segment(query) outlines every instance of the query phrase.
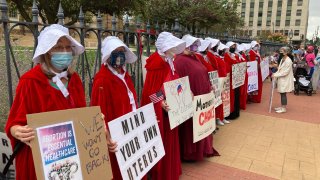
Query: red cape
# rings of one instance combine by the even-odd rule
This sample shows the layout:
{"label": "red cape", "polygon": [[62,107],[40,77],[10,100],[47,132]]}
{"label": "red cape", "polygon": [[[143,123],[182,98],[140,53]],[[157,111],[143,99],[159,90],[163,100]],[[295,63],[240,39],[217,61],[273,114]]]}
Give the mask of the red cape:
{"label": "red cape", "polygon": [[255,61],[255,59],[258,63],[258,90],[255,95],[250,95],[249,100],[256,103],[260,103],[261,102],[262,94],[262,90],[263,86],[262,77],[261,69],[260,67],[261,57],[256,54],[253,50],[250,50],[249,53],[250,61]]}
{"label": "red cape", "polygon": [[[105,122],[108,128],[108,122],[109,122],[119,117],[132,111],[132,106],[129,99],[127,89],[123,81],[111,72],[106,66],[102,65],[100,71],[95,75],[94,79],[91,98],[91,106],[100,106],[102,112],[105,116]],[[109,153],[113,176],[113,180],[121,180],[122,178],[118,163],[116,158],[115,153]],[[134,95],[136,101],[136,92],[134,88],[134,85],[132,81],[130,76],[126,73],[124,78],[126,82],[129,89]]]}
{"label": "red cape", "polygon": [[[50,85],[47,76],[42,71],[40,65],[37,65],[22,76],[16,90],[16,94],[8,119],[5,130],[12,143],[12,147],[14,147],[17,141],[10,133],[10,128],[15,125],[19,125],[23,126],[27,124],[26,115],[29,114],[37,113],[60,110],[83,107],[86,107],[85,96],[81,81],[78,75],[74,72],[69,78],[68,87],[69,95],[66,99],[61,92]],[[16,161],[16,180],[35,180],[36,176],[32,154],[30,147],[24,144],[22,148],[17,154],[15,159]]]}
{"label": "red cape", "polygon": [[[165,179],[172,180],[179,179],[179,177],[182,173],[180,158],[180,149],[179,143],[178,128],[170,129],[170,125],[168,115],[161,107],[161,102],[159,102],[154,104],[154,106],[160,130],[164,145],[166,155],[156,164],[151,171],[151,178],[160,180]],[[146,69],[147,71],[146,78],[142,94],[142,106],[151,103],[149,96],[161,90],[164,92],[163,85],[165,82],[179,78],[178,74],[176,73],[173,75],[170,67],[168,63],[163,60],[157,52],[154,52],[147,60]]]}
{"label": "red cape", "polygon": [[[246,108],[248,93],[247,94],[248,86],[248,76],[247,71],[245,75],[245,80],[244,85],[240,87],[240,108],[243,110],[247,109]],[[243,62],[247,62],[248,61],[246,56],[244,52],[242,55],[243,59]]]}

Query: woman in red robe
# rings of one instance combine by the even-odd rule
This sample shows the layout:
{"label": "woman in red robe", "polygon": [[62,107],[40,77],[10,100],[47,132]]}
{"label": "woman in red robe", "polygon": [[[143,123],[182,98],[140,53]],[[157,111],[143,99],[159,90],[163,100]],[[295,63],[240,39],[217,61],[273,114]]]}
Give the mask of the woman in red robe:
{"label": "woman in red robe", "polygon": [[[132,63],[137,60],[137,56],[117,37],[113,36],[108,36],[102,43],[102,65],[100,71],[95,75],[93,85],[91,99],[91,106],[100,106],[102,112],[105,116],[105,123],[108,128],[107,123],[119,117],[128,113],[136,110],[136,92],[134,88],[134,85],[129,74],[125,70],[124,63]],[[109,154],[112,170],[114,180],[121,180],[122,178],[118,163],[115,154],[111,151]],[[109,148],[115,145],[111,142],[107,144]]]}
{"label": "woman in red robe", "polygon": [[60,25],[54,24],[44,29],[40,34],[38,38],[38,44],[33,59],[34,63],[37,65],[22,76],[17,87],[15,99],[11,108],[5,130],[11,142],[13,148],[19,143],[21,146],[15,158],[16,162],[16,180],[33,180],[37,179],[31,150],[29,146],[30,141],[34,139],[36,133],[27,125],[26,114],[37,113],[83,107],[86,106],[85,96],[81,81],[77,73],[74,72],[71,66],[73,58],[71,54],[78,55],[84,51],[84,47],[71,37],[68,32],[68,29]]}
{"label": "woman in red robe", "polygon": [[[198,60],[194,54],[200,44],[199,39],[195,38],[190,35],[185,35],[182,39],[186,41],[187,45],[185,46],[187,47],[183,54],[178,55],[175,60],[175,65],[176,71],[180,77],[188,76],[189,78],[191,91],[195,96],[209,93],[212,90],[208,74],[206,67]],[[213,147],[213,138],[212,134],[201,140],[193,144],[193,122],[192,118],[191,118],[179,126],[179,134],[181,151],[180,151],[182,159],[188,161],[198,161],[203,160],[203,157],[209,157],[219,155],[217,151]]]}
{"label": "woman in red robe", "polygon": [[260,54],[259,53],[260,46],[256,41],[252,41],[251,44],[251,48],[252,48],[249,52],[250,61],[257,61],[258,68],[257,66],[258,72],[258,90],[253,92],[249,95],[249,101],[256,103],[260,103],[261,102],[262,94],[263,83],[262,80],[262,74],[260,66],[261,58]]}
{"label": "woman in red robe", "polygon": [[[226,69],[226,65],[224,61],[219,55],[217,52],[218,51],[218,47],[220,44],[220,40],[216,39],[209,38],[205,38],[211,41],[211,47],[207,54],[209,60],[213,66],[216,66],[216,70],[217,68],[219,78],[224,78],[227,76]],[[231,121],[226,120],[224,116],[223,103],[217,107],[216,108],[216,117],[221,121],[219,122],[218,120],[218,124],[222,125],[231,123],[229,122]]]}
{"label": "woman in red robe", "polygon": [[[248,75],[246,71],[245,76],[244,86],[243,84],[240,88],[240,109],[245,110],[246,108],[248,93],[247,94],[248,86]],[[241,45],[237,46],[237,53],[241,62],[245,62],[249,61],[247,59],[246,52],[246,48],[245,44],[239,44]]]}
{"label": "woman in red robe", "polygon": [[233,120],[239,117],[240,115],[240,87],[238,87],[234,89],[232,87],[232,75],[233,77],[232,70],[232,65],[240,62],[239,57],[235,52],[236,48],[236,44],[233,42],[228,42],[227,45],[229,48],[229,52],[227,53],[225,53],[224,59],[227,65],[227,72],[231,73],[230,74],[230,115],[225,119],[229,119]]}
{"label": "woman in red robe", "polygon": [[[185,42],[177,38],[168,32],[160,33],[156,42],[157,52],[153,53],[147,60],[146,68],[147,72],[143,90],[142,94],[142,98],[141,105],[145,105],[151,103],[150,95],[154,94],[160,91],[164,95],[164,90],[163,83],[180,78],[179,75],[175,72],[174,61],[174,55],[182,53],[185,48]],[[182,172],[181,166],[180,155],[179,136],[177,127],[171,130],[169,120],[168,114],[167,112],[169,108],[165,100],[162,100],[158,102],[153,102],[164,146],[165,152],[165,156],[152,168],[151,173],[151,179],[158,180],[166,179],[167,180],[174,180],[178,179]]]}

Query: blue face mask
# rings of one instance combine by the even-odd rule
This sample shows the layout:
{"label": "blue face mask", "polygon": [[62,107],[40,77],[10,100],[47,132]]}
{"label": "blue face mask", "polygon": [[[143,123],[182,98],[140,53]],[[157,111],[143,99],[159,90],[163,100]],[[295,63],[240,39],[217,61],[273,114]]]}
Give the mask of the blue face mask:
{"label": "blue face mask", "polygon": [[119,68],[123,66],[124,66],[126,58],[125,55],[126,54],[122,51],[118,51],[120,52],[112,52],[110,56],[110,65],[115,68]]}
{"label": "blue face mask", "polygon": [[61,71],[65,69],[70,65],[73,58],[72,53],[70,52],[53,52],[51,55],[51,64],[52,64],[55,69],[56,67],[56,69]]}

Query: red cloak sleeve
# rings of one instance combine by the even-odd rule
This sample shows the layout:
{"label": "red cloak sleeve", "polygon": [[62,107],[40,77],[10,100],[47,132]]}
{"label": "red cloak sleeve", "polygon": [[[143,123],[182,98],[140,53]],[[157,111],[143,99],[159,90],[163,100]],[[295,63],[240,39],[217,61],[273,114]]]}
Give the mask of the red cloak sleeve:
{"label": "red cloak sleeve", "polygon": [[[19,125],[23,126],[27,124],[26,114],[30,114],[66,109],[83,107],[86,105],[84,92],[80,78],[76,73],[73,73],[69,79],[68,87],[69,95],[66,99],[60,91],[61,90],[54,89],[49,83],[48,79],[41,69],[40,65],[37,65],[22,76],[16,90],[16,94],[8,119],[5,130],[11,142],[13,149],[18,141],[11,135],[10,128],[15,125]],[[33,159],[31,150],[29,146],[23,144],[22,147],[16,156],[16,177],[17,180],[35,180],[36,178]]]}

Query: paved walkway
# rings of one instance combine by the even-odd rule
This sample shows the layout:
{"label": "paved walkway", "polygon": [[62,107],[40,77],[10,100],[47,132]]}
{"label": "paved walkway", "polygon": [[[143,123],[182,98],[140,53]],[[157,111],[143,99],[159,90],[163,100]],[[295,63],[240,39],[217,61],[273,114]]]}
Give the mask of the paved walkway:
{"label": "paved walkway", "polygon": [[[320,99],[319,93],[311,97],[307,96],[303,93],[299,96],[295,96],[292,92],[288,96],[288,112],[284,114],[268,113],[269,100],[270,94],[270,82],[267,81],[264,85],[263,103],[259,104],[249,104],[247,110],[241,112],[241,117],[230,124],[222,127],[214,137],[214,145],[221,155],[220,157],[209,158],[202,162],[183,164],[183,174],[180,179],[232,179],[259,179],[314,180],[320,179],[320,112],[317,106]],[[279,95],[275,90],[274,97],[274,106],[280,102]]]}

